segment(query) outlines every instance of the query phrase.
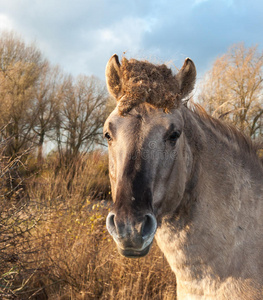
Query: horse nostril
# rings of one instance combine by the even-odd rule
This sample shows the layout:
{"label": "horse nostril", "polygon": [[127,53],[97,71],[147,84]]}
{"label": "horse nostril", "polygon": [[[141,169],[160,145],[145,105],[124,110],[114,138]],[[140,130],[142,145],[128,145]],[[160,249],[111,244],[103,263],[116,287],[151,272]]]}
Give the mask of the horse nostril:
{"label": "horse nostril", "polygon": [[146,216],[145,214],[145,219],[144,223],[142,227],[142,237],[145,239],[149,237],[154,234],[157,228],[157,222],[155,218],[152,214],[147,214]]}
{"label": "horse nostril", "polygon": [[110,212],[107,217],[106,222],[106,226],[110,234],[112,235],[116,234],[116,227],[114,219],[115,219],[115,214],[111,212]]}

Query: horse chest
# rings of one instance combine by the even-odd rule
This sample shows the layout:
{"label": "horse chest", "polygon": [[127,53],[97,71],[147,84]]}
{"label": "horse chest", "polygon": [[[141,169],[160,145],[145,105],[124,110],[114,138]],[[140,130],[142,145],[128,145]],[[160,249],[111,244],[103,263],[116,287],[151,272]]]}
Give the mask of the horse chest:
{"label": "horse chest", "polygon": [[165,255],[173,271],[178,274],[182,270],[186,270],[191,267],[197,265],[195,260],[197,260],[198,253],[198,249],[194,247],[188,247],[191,243],[191,235],[185,230],[175,232],[168,227],[164,226],[162,228],[158,229],[155,237],[158,245]]}
{"label": "horse chest", "polygon": [[157,229],[156,240],[159,246],[176,276],[177,280],[177,297],[179,300],[186,299],[197,300],[220,299],[253,299],[257,300],[262,299],[263,292],[259,284],[258,287],[254,281],[243,278],[236,278],[223,274],[227,266],[227,261],[224,257],[219,255],[218,251],[211,255],[212,250],[205,252],[203,246],[201,237],[199,237],[200,244],[195,245],[196,240],[190,232],[185,229],[174,233],[170,226]]}
{"label": "horse chest", "polygon": [[178,299],[199,299],[197,300],[206,299],[216,299],[217,291],[220,287],[219,281],[215,280],[215,276],[213,274],[213,270],[204,261],[200,252],[200,248],[192,243],[193,238],[190,233],[186,230],[174,232],[168,227],[164,227],[157,230],[156,239],[158,245],[164,254],[175,275],[176,273],[177,283]]}

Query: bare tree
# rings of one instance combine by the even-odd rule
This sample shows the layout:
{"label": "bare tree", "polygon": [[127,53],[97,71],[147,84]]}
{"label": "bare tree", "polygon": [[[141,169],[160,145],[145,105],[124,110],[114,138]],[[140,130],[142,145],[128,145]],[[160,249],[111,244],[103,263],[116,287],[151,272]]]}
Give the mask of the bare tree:
{"label": "bare tree", "polygon": [[60,127],[59,139],[65,146],[67,156],[71,159],[77,156],[81,150],[88,151],[96,144],[101,143],[102,129],[106,116],[106,103],[108,96],[105,85],[98,79],[94,77],[82,76],[77,77],[75,83],[70,75],[65,80],[61,90],[63,100],[61,104],[60,114],[57,116],[58,124],[57,126]]}
{"label": "bare tree", "polygon": [[33,139],[32,130],[35,122],[36,116],[35,106],[33,105],[34,99],[34,87],[38,80],[43,67],[45,63],[40,52],[36,48],[34,45],[27,46],[23,41],[11,33],[4,33],[0,38],[0,122],[0,126],[9,125],[5,127],[5,131],[1,133],[3,139],[8,139],[12,136],[12,140],[9,144],[7,151],[7,155],[15,156],[21,151],[27,147],[27,143]]}
{"label": "bare tree", "polygon": [[244,132],[254,138],[258,137],[262,132],[263,100],[263,54],[258,51],[257,47],[245,48],[244,44],[238,44],[231,47],[226,54],[216,60],[211,70],[206,74],[201,88],[201,92],[199,96],[199,100],[204,107],[213,115],[219,117],[223,117],[240,128]]}
{"label": "bare tree", "polygon": [[43,158],[43,146],[46,136],[50,133],[55,129],[56,116],[60,106],[60,102],[61,98],[59,96],[60,86],[60,82],[62,78],[62,75],[59,67],[51,67],[47,61],[43,68],[39,78],[38,83],[34,87],[34,92],[35,100],[34,102],[36,114],[36,120],[33,129],[38,138],[37,144],[38,146],[38,163],[41,163]]}
{"label": "bare tree", "polygon": [[102,127],[108,110],[107,102],[108,96],[104,83],[92,76],[80,76],[75,79],[70,76],[66,76],[61,73],[58,67],[52,67],[42,56],[33,44],[28,46],[19,38],[11,33],[5,33],[0,38],[0,127],[6,128],[1,132],[0,139],[9,141],[5,155],[15,157],[28,148],[29,144],[38,146],[38,162],[41,163],[43,154],[43,146],[47,138],[57,140],[59,154],[66,153],[70,160],[75,157],[82,151],[89,151],[96,144],[101,144]]}

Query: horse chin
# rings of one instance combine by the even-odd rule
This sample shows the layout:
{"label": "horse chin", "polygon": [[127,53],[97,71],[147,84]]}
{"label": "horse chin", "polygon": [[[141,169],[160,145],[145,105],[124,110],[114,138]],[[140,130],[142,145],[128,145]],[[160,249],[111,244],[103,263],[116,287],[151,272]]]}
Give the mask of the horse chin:
{"label": "horse chin", "polygon": [[149,245],[143,249],[137,250],[138,249],[129,248],[123,249],[118,247],[118,250],[121,255],[128,258],[139,258],[147,255],[148,254],[152,244]]}

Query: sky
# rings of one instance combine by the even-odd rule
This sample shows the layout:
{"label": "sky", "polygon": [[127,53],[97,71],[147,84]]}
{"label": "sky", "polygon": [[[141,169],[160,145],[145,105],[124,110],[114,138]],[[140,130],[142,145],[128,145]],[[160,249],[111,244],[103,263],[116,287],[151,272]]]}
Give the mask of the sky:
{"label": "sky", "polygon": [[153,62],[161,63],[165,62],[180,68],[185,58],[190,57],[196,64],[199,80],[209,70],[217,57],[225,53],[230,46],[237,43],[244,42],[247,47],[258,45],[259,50],[263,50],[263,0],[257,0],[158,0],[59,0],[0,0],[0,31],[7,30],[13,30],[27,42],[34,42],[48,60],[53,64],[59,64],[64,71],[77,76],[79,74],[94,75],[104,80],[105,65],[112,54],[116,53],[121,57],[124,52],[127,58],[146,59]]}

